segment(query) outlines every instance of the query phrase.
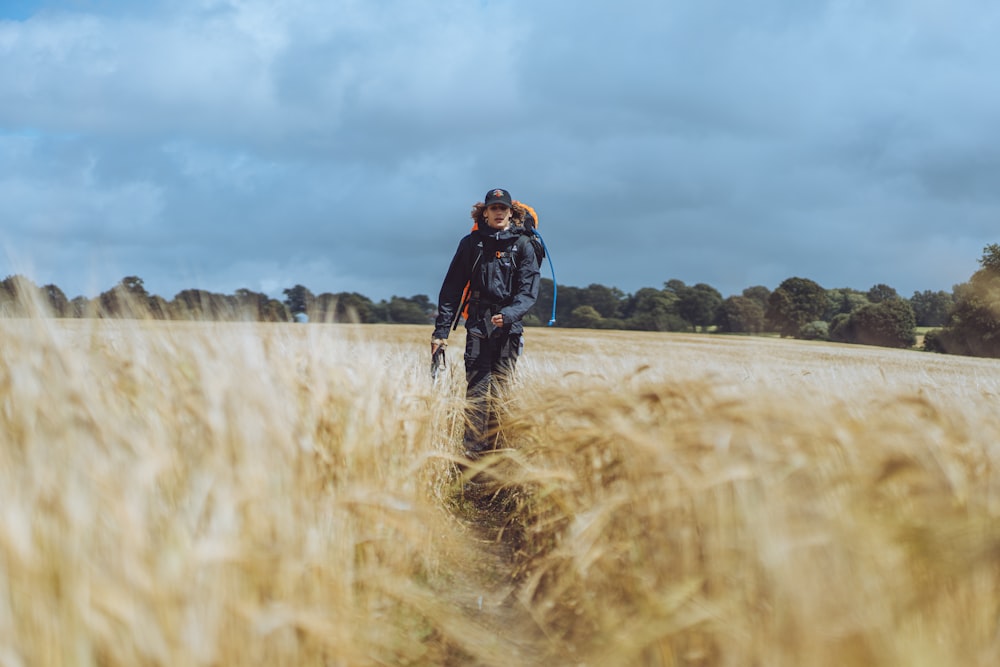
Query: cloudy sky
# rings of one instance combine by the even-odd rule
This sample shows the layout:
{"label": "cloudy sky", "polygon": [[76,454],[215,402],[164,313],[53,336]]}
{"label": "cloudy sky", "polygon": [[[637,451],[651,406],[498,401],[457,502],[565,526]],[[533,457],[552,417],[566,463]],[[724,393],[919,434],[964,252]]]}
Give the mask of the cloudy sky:
{"label": "cloudy sky", "polygon": [[451,256],[469,226],[468,211],[490,188],[503,187],[538,210],[560,285],[605,284],[630,292],[671,279],[714,285],[726,297],[754,284],[775,288],[787,277],[807,277],[829,288],[890,284],[902,294],[950,288],[972,275],[984,246],[1000,241],[1000,2],[982,0],[337,0],[5,0],[0,5],[0,274],[22,273],[73,295],[96,295],[130,274],[142,277],[148,290],[169,299],[187,287],[229,293],[243,287],[280,297],[283,289],[301,283],[315,292],[359,291],[374,299],[436,293]]}

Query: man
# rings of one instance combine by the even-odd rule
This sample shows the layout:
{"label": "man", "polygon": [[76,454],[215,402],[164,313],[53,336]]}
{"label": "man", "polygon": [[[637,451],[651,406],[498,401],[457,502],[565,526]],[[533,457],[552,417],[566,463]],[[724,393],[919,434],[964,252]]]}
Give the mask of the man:
{"label": "man", "polygon": [[535,305],[539,290],[539,258],[531,241],[531,232],[524,227],[526,210],[512,199],[508,190],[494,189],[487,193],[484,202],[478,203],[472,208],[473,231],[461,240],[443,282],[439,296],[438,314],[431,342],[431,356],[446,345],[451,326],[463,305],[463,294],[468,284],[468,314],[465,325],[467,332],[465,359],[467,386],[466,429],[463,442],[466,456],[475,459],[495,447],[497,425],[495,400],[512,376],[521,347],[522,317]]}

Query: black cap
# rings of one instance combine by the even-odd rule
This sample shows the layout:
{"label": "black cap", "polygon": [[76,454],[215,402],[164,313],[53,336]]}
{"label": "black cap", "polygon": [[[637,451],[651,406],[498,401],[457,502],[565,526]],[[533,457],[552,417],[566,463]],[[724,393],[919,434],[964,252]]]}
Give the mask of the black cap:
{"label": "black cap", "polygon": [[487,193],[485,200],[485,204],[487,207],[493,204],[501,204],[509,208],[512,208],[512,199],[510,193],[502,189],[494,189]]}

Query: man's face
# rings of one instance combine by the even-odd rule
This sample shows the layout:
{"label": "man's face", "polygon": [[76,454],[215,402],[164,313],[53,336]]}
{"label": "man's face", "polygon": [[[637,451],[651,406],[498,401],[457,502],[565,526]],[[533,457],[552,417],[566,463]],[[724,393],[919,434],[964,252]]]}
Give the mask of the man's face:
{"label": "man's face", "polygon": [[486,216],[487,222],[490,228],[499,230],[506,229],[509,225],[511,217],[511,209],[503,204],[491,204],[486,211]]}

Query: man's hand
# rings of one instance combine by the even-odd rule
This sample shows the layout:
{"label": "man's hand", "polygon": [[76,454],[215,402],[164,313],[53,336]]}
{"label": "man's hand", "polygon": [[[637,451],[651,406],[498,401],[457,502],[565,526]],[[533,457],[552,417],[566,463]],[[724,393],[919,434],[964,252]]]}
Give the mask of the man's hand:
{"label": "man's hand", "polygon": [[439,349],[447,347],[447,339],[433,338],[431,344],[431,353],[432,357],[436,354]]}
{"label": "man's hand", "polygon": [[441,368],[446,367],[445,352],[447,345],[446,340],[434,338],[431,344],[431,376],[432,380],[436,380]]}
{"label": "man's hand", "polygon": [[504,326],[504,317],[501,313],[497,313],[491,317],[491,323],[495,326],[499,328]]}

